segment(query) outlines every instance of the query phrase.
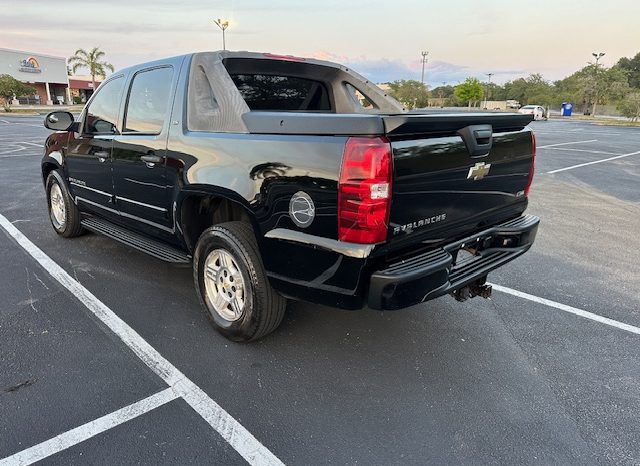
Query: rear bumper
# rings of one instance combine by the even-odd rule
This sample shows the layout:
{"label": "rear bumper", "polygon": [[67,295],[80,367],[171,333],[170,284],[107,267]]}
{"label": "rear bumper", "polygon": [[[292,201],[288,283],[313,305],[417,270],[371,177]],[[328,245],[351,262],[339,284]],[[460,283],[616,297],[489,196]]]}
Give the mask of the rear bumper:
{"label": "rear bumper", "polygon": [[540,218],[532,215],[526,215],[487,229],[476,234],[449,244],[436,250],[430,251],[393,264],[372,274],[369,287],[368,306],[373,309],[393,310],[411,306],[443,295],[461,288],[485,276],[491,271],[507,263],[526,252],[534,242]]}

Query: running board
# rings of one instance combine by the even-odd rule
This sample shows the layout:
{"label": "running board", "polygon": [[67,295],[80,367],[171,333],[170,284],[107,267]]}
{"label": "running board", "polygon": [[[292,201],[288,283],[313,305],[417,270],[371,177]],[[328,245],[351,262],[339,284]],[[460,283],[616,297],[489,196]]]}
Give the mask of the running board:
{"label": "running board", "polygon": [[95,217],[88,217],[81,220],[81,224],[84,228],[93,232],[101,234],[116,240],[124,244],[167,262],[185,264],[191,262],[191,257],[184,252],[178,249],[158,241],[153,240],[114,224],[106,220]]}

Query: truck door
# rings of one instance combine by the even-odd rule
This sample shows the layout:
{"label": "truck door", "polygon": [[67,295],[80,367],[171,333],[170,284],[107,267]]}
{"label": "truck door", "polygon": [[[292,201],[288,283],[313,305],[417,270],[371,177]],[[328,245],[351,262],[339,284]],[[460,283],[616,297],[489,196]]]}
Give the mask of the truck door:
{"label": "truck door", "polygon": [[118,117],[125,81],[124,76],[120,75],[110,79],[101,85],[89,104],[84,114],[79,132],[74,134],[69,140],[65,157],[65,163],[71,191],[76,202],[82,205],[83,209],[91,210],[101,215],[110,216],[117,215],[117,209],[113,201],[112,161],[111,156],[113,140],[116,135]]}
{"label": "truck door", "polygon": [[171,189],[167,188],[166,162],[167,137],[171,107],[172,90],[175,86],[176,74],[172,66],[161,66],[139,71],[134,74],[128,89],[122,129],[122,133],[114,138],[112,156],[115,197],[120,215],[130,220],[132,227],[147,230],[153,234],[155,230],[171,231],[172,227]]}

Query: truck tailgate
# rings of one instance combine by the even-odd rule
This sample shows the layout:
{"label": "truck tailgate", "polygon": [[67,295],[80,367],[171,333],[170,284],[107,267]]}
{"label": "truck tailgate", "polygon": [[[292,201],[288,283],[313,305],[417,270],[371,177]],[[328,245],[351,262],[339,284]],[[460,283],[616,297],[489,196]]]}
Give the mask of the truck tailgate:
{"label": "truck tailgate", "polygon": [[404,244],[433,244],[482,229],[520,214],[525,210],[527,202],[525,192],[529,182],[535,150],[532,132],[526,126],[531,120],[530,116],[515,114],[457,114],[408,115],[383,116],[386,136],[391,140],[393,159],[392,201],[390,209],[388,247],[394,249]]}

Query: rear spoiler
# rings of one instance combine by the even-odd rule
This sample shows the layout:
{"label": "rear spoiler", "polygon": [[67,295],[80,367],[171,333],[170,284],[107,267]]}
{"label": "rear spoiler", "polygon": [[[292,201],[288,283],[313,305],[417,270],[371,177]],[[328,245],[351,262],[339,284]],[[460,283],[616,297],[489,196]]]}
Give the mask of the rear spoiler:
{"label": "rear spoiler", "polygon": [[455,133],[462,128],[473,125],[491,125],[493,132],[512,131],[521,130],[533,120],[533,116],[516,113],[484,113],[480,112],[472,113],[462,112],[458,113],[414,114],[407,114],[383,116],[385,134],[389,136],[404,136],[434,134],[446,134]]}
{"label": "rear spoiler", "polygon": [[494,131],[519,131],[532,121],[533,116],[515,113],[469,113],[465,112],[451,113],[382,115],[378,114],[346,114],[324,113],[251,111],[241,115],[249,133],[262,134],[325,135],[363,136],[374,135],[403,136],[454,133],[465,127],[473,125],[491,125]]}

